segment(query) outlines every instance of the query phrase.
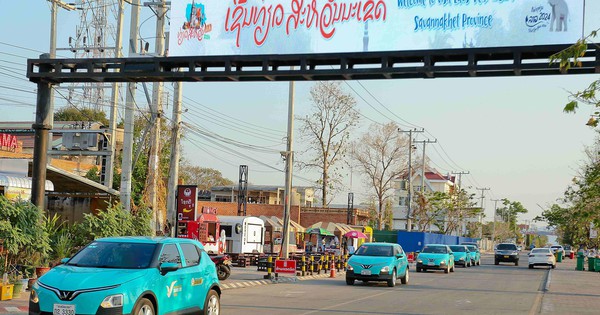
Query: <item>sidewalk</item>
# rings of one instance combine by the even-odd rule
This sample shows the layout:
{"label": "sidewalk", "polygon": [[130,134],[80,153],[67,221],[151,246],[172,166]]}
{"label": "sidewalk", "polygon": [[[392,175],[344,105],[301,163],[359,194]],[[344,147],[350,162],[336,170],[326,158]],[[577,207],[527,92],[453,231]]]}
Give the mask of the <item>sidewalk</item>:
{"label": "sidewalk", "polygon": [[[567,259],[561,263],[557,263],[556,269],[552,270],[549,275],[549,279],[548,290],[543,294],[540,310],[540,314],[598,314],[600,311],[600,272],[580,271],[575,270],[576,264],[576,259]],[[587,268],[587,262],[585,267]]]}

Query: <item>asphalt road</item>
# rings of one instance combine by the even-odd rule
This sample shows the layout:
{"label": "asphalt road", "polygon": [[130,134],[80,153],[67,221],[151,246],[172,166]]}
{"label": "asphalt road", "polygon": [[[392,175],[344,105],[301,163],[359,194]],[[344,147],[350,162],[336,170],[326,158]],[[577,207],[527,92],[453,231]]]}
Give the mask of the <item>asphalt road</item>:
{"label": "asphalt road", "polygon": [[533,314],[539,306],[547,272],[546,268],[527,269],[527,255],[520,255],[520,266],[516,267],[512,264],[501,264],[497,267],[493,263],[493,256],[484,256],[481,266],[466,268],[457,267],[454,273],[446,274],[438,271],[421,273],[411,272],[409,284],[389,288],[383,283],[371,283],[365,284],[358,282],[353,286],[346,285],[343,276],[332,279],[327,278],[303,281],[291,284],[278,284],[225,291],[221,298],[222,314],[377,314]]}

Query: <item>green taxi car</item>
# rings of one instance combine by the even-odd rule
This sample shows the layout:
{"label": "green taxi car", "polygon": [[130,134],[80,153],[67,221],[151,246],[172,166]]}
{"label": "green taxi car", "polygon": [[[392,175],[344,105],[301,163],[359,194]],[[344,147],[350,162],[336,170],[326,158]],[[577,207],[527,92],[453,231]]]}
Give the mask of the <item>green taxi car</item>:
{"label": "green taxi car", "polygon": [[189,239],[138,237],[114,237],[100,239],[93,241],[69,259],[63,259],[63,264],[54,268],[38,279],[31,290],[29,304],[29,314],[33,315],[118,314],[152,315],[159,314],[220,314],[220,290],[215,265],[198,241]]}
{"label": "green taxi car", "polygon": [[452,245],[450,246],[449,246],[452,251],[454,255],[454,261],[455,265],[461,265],[466,268],[467,267],[471,267],[472,265],[471,253],[469,249],[468,249],[466,245]]}
{"label": "green taxi car", "polygon": [[479,266],[481,262],[481,255],[478,247],[473,245],[466,245],[469,250],[471,254],[471,261],[473,266]]}
{"label": "green taxi car", "polygon": [[444,270],[445,273],[454,272],[454,255],[451,249],[447,245],[439,244],[429,244],[424,246],[422,250],[418,253],[417,260],[416,271],[419,272],[429,270]]}
{"label": "green taxi car", "polygon": [[353,285],[356,280],[361,280],[365,282],[374,281],[385,281],[389,287],[394,287],[398,278],[400,278],[402,284],[407,284],[409,280],[409,269],[407,255],[399,244],[388,243],[365,243],[360,246],[350,258],[347,264],[346,281],[347,285]]}

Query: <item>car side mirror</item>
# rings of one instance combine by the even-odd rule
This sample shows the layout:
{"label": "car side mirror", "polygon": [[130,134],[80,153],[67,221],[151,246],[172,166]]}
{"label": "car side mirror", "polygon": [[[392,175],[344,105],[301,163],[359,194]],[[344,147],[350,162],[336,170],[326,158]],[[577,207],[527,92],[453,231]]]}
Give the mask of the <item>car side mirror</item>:
{"label": "car side mirror", "polygon": [[165,263],[161,263],[159,268],[162,275],[164,275],[169,272],[178,270],[179,268],[178,264],[174,263],[164,262]]}
{"label": "car side mirror", "polygon": [[418,254],[422,251],[419,250],[417,250],[416,253]]}
{"label": "car side mirror", "polygon": [[398,258],[402,258],[405,256],[402,254],[397,254],[396,257]]}

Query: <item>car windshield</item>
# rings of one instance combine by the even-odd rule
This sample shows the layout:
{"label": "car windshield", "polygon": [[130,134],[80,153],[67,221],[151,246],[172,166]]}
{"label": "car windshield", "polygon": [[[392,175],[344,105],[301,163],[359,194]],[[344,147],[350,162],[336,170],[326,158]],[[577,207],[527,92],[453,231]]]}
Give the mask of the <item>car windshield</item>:
{"label": "car windshield", "polygon": [[517,249],[516,245],[512,244],[499,244],[497,247],[498,250],[517,250]]}
{"label": "car windshield", "polygon": [[444,246],[429,246],[423,248],[422,253],[443,253],[443,254],[447,253],[447,248]]}
{"label": "car windshield", "polygon": [[475,252],[473,251],[477,251],[477,247],[472,245],[469,245],[467,246],[469,250]]}
{"label": "car windshield", "polygon": [[466,252],[466,250],[465,246],[450,246],[451,250],[454,252]]}
{"label": "car windshield", "polygon": [[79,252],[68,261],[67,265],[72,265],[82,267],[110,268],[131,269],[138,269],[147,268],[150,264],[156,248],[156,244],[118,242],[96,242],[91,243]]}
{"label": "car windshield", "polygon": [[362,245],[355,253],[355,255],[364,256],[393,256],[393,250],[392,246],[370,246]]}

